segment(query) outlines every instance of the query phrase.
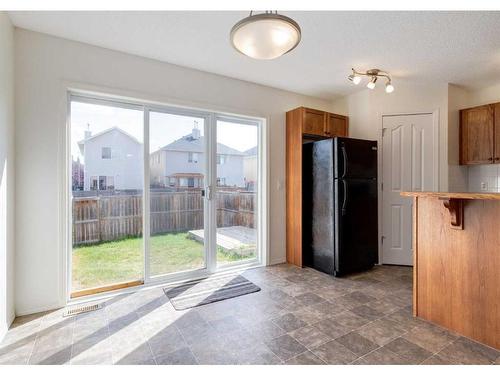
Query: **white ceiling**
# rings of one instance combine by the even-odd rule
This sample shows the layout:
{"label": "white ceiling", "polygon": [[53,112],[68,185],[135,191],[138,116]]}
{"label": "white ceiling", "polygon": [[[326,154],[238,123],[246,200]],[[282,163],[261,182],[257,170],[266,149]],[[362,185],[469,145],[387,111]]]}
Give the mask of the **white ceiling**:
{"label": "white ceiling", "polygon": [[229,43],[228,34],[233,24],[249,14],[245,12],[9,12],[12,22],[19,27],[201,70],[318,97],[329,98],[350,93],[364,88],[352,86],[346,79],[351,67],[359,69],[379,68],[391,72],[396,90],[398,82],[449,82],[472,88],[485,87],[500,75],[500,12],[315,12],[283,12],[296,20],[302,28],[302,41],[294,51],[273,61],[259,61],[248,58],[236,52]]}

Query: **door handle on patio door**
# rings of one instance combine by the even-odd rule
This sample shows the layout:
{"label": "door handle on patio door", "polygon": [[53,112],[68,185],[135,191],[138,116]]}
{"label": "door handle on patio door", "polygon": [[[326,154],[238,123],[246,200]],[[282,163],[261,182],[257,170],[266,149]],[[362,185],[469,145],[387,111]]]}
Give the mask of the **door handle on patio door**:
{"label": "door handle on patio door", "polygon": [[212,193],[211,186],[207,186],[203,189],[202,190],[202,197],[204,197],[208,200],[211,200],[212,198]]}

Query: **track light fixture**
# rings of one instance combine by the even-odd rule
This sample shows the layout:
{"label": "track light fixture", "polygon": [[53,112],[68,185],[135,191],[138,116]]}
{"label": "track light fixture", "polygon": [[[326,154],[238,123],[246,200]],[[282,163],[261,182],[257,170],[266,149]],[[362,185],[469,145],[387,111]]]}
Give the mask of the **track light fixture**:
{"label": "track light fixture", "polygon": [[389,73],[382,71],[378,69],[370,69],[365,72],[361,72],[357,71],[352,67],[352,74],[349,75],[348,78],[353,84],[358,85],[361,81],[363,76],[369,77],[369,81],[366,86],[367,88],[372,90],[376,87],[376,83],[379,77],[383,77],[387,80],[385,85],[385,89],[386,93],[392,93],[394,90],[394,86],[392,85],[392,81]]}

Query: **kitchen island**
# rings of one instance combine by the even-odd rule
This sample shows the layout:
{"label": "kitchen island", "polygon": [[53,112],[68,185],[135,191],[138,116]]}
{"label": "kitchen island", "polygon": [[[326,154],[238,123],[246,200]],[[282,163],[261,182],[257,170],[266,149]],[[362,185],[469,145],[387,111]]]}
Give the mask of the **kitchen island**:
{"label": "kitchen island", "polygon": [[494,193],[403,192],[403,196],[413,197],[413,238],[414,260],[413,310],[414,315],[442,326],[484,344],[500,349],[500,194]]}

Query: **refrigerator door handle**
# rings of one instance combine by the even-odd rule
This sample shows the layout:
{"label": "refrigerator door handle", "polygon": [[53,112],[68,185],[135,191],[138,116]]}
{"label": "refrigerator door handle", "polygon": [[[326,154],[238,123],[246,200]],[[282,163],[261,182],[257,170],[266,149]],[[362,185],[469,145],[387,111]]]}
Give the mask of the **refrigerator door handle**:
{"label": "refrigerator door handle", "polygon": [[346,176],[347,172],[347,155],[344,144],[341,148],[343,156],[343,175],[340,177],[343,178]]}
{"label": "refrigerator door handle", "polygon": [[346,213],[347,204],[348,196],[347,181],[343,179],[342,178],[343,186],[343,190],[344,194],[342,206],[342,215],[343,217]]}

